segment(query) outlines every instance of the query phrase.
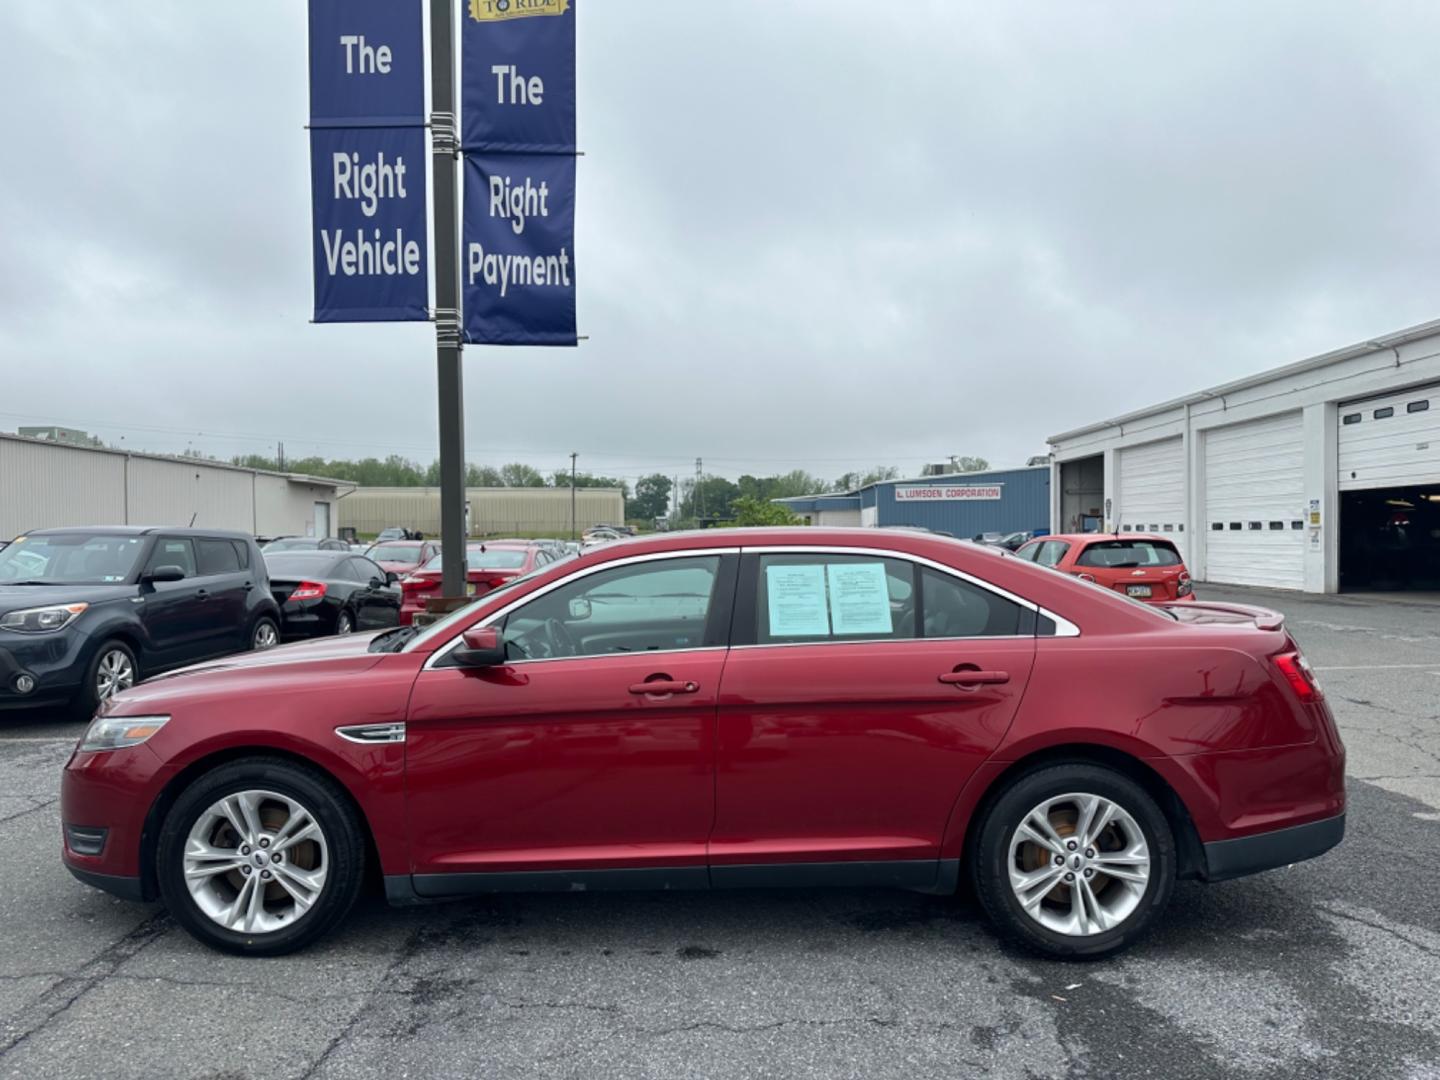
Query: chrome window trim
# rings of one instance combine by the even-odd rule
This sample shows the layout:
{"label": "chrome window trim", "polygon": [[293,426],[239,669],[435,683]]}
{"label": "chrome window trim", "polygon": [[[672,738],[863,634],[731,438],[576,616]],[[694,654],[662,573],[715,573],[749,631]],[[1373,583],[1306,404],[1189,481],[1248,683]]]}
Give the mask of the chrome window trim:
{"label": "chrome window trim", "polygon": [[[796,545],[767,545],[743,548],[746,554],[822,554],[873,556],[903,560],[919,564],[966,581],[976,587],[1014,603],[1054,622],[1057,630],[1053,635],[986,635],[963,638],[920,638],[898,639],[893,638],[869,639],[879,641],[910,640],[981,640],[1004,637],[1076,637],[1080,635],[1079,626],[1035,603],[966,572],[917,554],[884,548]],[[858,639],[847,639],[843,641],[807,642],[803,644],[852,644]]]}
{"label": "chrome window trim", "polygon": [[[625,566],[670,559],[733,555],[742,552],[738,546],[700,549],[680,549],[632,556],[599,562],[564,576],[541,588],[514,599],[465,629],[489,626],[524,604],[541,597],[556,589],[598,572]],[[422,672],[434,669],[440,660],[460,644],[464,631],[460,631],[433,652],[422,667]],[[627,653],[613,654],[620,656],[661,655],[679,652],[689,652],[722,649],[726,646],[704,646],[691,649],[669,650],[648,650],[643,653]],[[540,658],[507,662],[507,666],[522,663],[544,663],[576,659],[594,660],[610,654],[598,654],[597,656]]]}

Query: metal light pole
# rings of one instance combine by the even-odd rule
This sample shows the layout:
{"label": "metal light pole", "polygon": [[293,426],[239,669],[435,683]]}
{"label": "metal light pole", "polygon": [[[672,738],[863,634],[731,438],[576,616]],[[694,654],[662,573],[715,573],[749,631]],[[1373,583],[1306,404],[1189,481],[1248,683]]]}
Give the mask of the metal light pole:
{"label": "metal light pole", "polygon": [[458,163],[459,143],[455,99],[454,0],[430,0],[431,59],[431,121],[434,212],[432,246],[435,270],[441,523],[441,541],[445,556],[442,562],[442,591],[444,598],[464,597],[466,584],[464,426],[458,211]]}
{"label": "metal light pole", "polygon": [[573,542],[576,538],[576,461],[578,456],[576,452],[572,452],[570,456],[572,464],[571,475],[571,538]]}

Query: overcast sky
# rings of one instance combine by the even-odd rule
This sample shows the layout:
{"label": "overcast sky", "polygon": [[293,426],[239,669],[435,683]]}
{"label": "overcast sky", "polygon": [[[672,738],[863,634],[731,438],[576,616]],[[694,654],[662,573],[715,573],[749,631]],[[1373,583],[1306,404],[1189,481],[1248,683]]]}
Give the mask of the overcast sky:
{"label": "overcast sky", "polygon": [[[577,449],[582,469],[624,475],[693,473],[695,456],[726,475],[806,468],[826,477],[880,463],[912,472],[953,452],[1018,465],[1058,431],[1440,316],[1438,5],[1428,2],[963,3],[958,0],[578,0],[580,148],[576,265],[582,345],[577,349],[466,349],[466,440],[471,461],[562,467]],[[0,430],[35,421],[78,426],[133,447],[174,452],[190,444],[223,457],[285,444],[289,456],[435,455],[435,336],[430,325],[312,326],[304,1],[7,0],[0,9],[3,157],[0,163]]]}

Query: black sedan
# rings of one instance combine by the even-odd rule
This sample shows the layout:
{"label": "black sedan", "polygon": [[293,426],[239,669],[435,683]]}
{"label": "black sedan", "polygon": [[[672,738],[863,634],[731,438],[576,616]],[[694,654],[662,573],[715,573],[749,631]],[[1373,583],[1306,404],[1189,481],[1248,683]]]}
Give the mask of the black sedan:
{"label": "black sedan", "polygon": [[303,551],[265,553],[272,595],[282,610],[281,635],[286,638],[304,638],[396,627],[402,600],[396,574],[388,573],[366,557],[345,552]]}
{"label": "black sedan", "polygon": [[262,546],[262,551],[266,554],[282,552],[311,551],[346,552],[350,551],[350,544],[337,539],[305,537],[280,537],[272,540]]}

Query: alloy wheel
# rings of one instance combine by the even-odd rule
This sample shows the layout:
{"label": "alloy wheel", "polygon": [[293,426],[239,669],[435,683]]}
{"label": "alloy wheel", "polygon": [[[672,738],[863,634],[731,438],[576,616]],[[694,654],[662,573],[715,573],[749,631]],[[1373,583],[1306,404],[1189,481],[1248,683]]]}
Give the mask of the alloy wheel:
{"label": "alloy wheel", "polygon": [[265,934],[292,926],[311,910],[323,893],[330,867],[328,842],[317,818],[298,800],[272,791],[246,790],[225,796],[202,812],[188,833],[182,858],[184,881],[196,905],[212,922],[234,933]]}
{"label": "alloy wheel", "polygon": [[353,619],[348,612],[342,612],[337,620],[336,631],[336,635],[346,635],[352,633],[354,629]]}
{"label": "alloy wheel", "polygon": [[278,644],[278,632],[273,623],[266,620],[258,623],[254,631],[252,642],[253,648],[258,651],[269,649]]}
{"label": "alloy wheel", "polygon": [[1049,930],[1072,936],[1094,936],[1117,928],[1137,910],[1150,880],[1151,856],[1145,837],[1133,816],[1116,801],[1090,793],[1067,793],[1047,799],[1029,812],[1012,832],[1008,853],[1008,872],[1011,888],[1024,913]]}
{"label": "alloy wheel", "polygon": [[113,648],[102,654],[96,670],[96,696],[99,701],[105,701],[117,693],[133,686],[135,679],[135,669],[133,660],[128,653],[121,649]]}

